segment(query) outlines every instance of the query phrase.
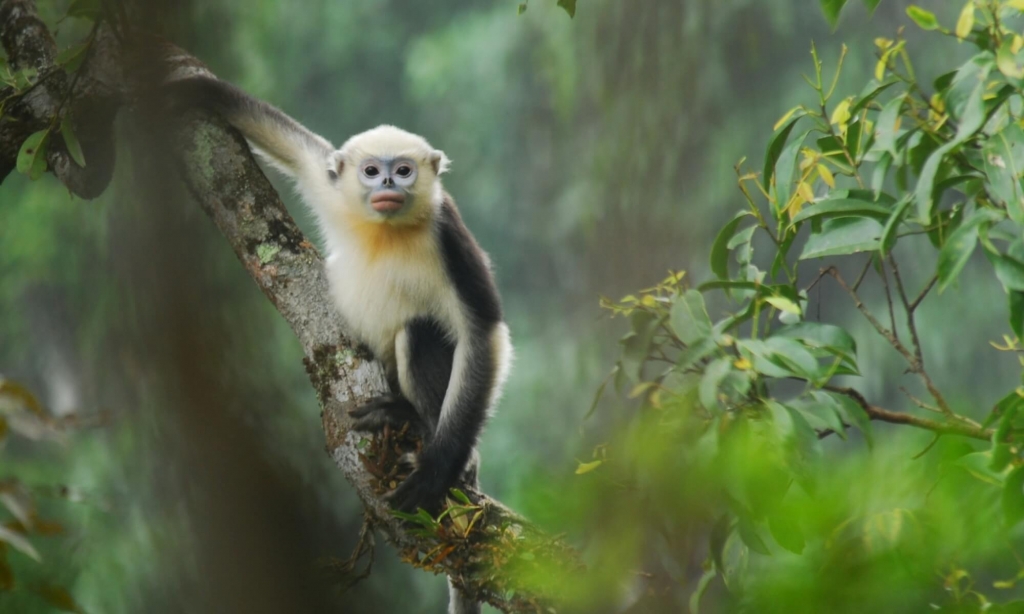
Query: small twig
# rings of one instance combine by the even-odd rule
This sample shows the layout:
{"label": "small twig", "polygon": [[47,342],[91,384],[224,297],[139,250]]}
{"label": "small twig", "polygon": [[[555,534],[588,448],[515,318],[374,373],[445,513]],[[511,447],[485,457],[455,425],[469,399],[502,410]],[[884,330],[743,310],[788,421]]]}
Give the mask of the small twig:
{"label": "small twig", "polygon": [[887,303],[888,313],[889,313],[891,330],[893,335],[896,339],[899,339],[898,330],[895,319],[895,315],[891,293],[888,278],[886,274],[884,261],[879,258],[879,268],[878,266],[879,275],[882,281]]}
{"label": "small twig", "polygon": [[982,440],[990,440],[994,431],[990,429],[985,429],[958,416],[958,420],[954,422],[942,422],[905,413],[886,409],[870,404],[859,391],[848,387],[826,386],[823,389],[846,395],[856,401],[868,415],[870,419],[896,424],[903,424],[913,426],[941,434],[957,435]]}
{"label": "small twig", "polygon": [[933,275],[929,282],[917,297],[909,304],[909,311],[913,313],[937,282],[937,275]]}
{"label": "small twig", "polygon": [[928,404],[918,398],[909,392],[906,388],[901,386],[899,390],[905,394],[917,407],[937,413],[945,413],[938,408]]}
{"label": "small twig", "polygon": [[[375,560],[375,541],[373,535],[373,521],[369,514],[364,514],[364,521],[360,531],[357,543],[350,557],[343,561],[333,557],[324,558],[319,561],[319,565],[330,578],[339,585],[342,592],[346,591],[369,576]],[[355,573],[360,560],[368,553],[369,559],[365,567],[361,572]]]}
{"label": "small twig", "polygon": [[867,308],[854,290],[849,287],[836,268],[832,266],[826,270],[852,298],[857,308],[869,321],[879,334],[883,336],[905,359],[910,366],[910,371],[919,376],[943,413],[951,417],[956,416],[928,374],[923,368],[916,356],[903,345],[893,332],[886,329]]}
{"label": "small twig", "polygon": [[834,266],[830,266],[826,271],[827,274],[831,275],[844,290],[849,294],[858,310],[867,318],[869,322],[876,330],[881,335],[909,362],[913,363],[914,357],[898,339],[878,321],[862,301],[857,294],[845,281],[839,272]]}
{"label": "small twig", "polygon": [[893,270],[893,275],[896,282],[898,293],[907,315],[907,325],[910,332],[917,362],[917,369],[924,370],[922,349],[917,331],[913,312],[902,281],[896,261],[892,253],[889,253],[889,260]]}
{"label": "small twig", "polygon": [[873,258],[873,256],[869,255],[865,262],[865,264],[854,283],[852,287],[854,291],[857,291],[865,278],[868,271]]}

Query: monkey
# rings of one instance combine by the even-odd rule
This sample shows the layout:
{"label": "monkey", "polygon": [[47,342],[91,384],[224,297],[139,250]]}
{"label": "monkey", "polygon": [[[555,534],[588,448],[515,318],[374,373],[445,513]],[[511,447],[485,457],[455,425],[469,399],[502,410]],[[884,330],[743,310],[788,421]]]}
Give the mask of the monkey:
{"label": "monkey", "polygon": [[[294,181],[305,204],[313,212],[326,247],[325,269],[331,300],[350,333],[383,364],[392,392],[350,410],[354,430],[373,432],[409,424],[422,436],[423,446],[415,458],[413,471],[387,498],[392,508],[409,513],[421,508],[436,515],[449,489],[461,479],[477,486],[477,442],[486,421],[500,397],[510,369],[513,349],[490,261],[464,223],[454,201],[442,185],[441,176],[449,170],[450,159],[422,137],[388,124],[352,136],[339,148],[273,106],[216,77],[201,75],[182,77],[167,84],[173,98],[211,110],[239,130],[260,157]],[[480,606],[455,589],[449,578],[450,614],[478,614]]]}
{"label": "monkey", "polygon": [[409,513],[421,508],[436,514],[447,492],[462,477],[476,485],[476,445],[485,423],[502,393],[512,361],[512,345],[490,261],[462,220],[455,202],[442,185],[441,176],[449,170],[450,160],[424,138],[391,125],[383,125],[352,136],[339,149],[275,107],[222,80],[206,75],[185,77],[169,83],[181,97],[215,112],[241,132],[259,156],[294,181],[304,202],[314,215],[326,247],[325,269],[332,301],[350,333],[382,362],[393,391],[351,410],[355,430],[372,432],[409,423],[423,435],[423,447],[415,457],[413,472],[387,497],[392,508]]}

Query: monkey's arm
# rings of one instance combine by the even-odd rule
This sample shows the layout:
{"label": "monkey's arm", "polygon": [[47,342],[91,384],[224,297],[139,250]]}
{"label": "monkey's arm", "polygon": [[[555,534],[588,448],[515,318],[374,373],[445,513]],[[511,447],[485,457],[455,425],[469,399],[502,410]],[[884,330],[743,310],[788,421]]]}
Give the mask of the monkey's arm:
{"label": "monkey's arm", "polygon": [[186,78],[170,82],[167,86],[175,102],[198,105],[219,114],[243,134],[261,156],[302,185],[316,186],[327,181],[330,161],[334,148],[330,142],[311,131],[275,107],[248,94],[232,84],[211,77],[199,76]]}
{"label": "monkey's arm", "polygon": [[435,514],[448,490],[456,483],[469,462],[490,408],[499,394],[509,358],[510,348],[506,325],[500,322],[487,327],[478,327],[455,347],[451,375],[435,432],[417,458],[416,469],[390,497],[393,507],[412,513],[420,506]]}
{"label": "monkey's arm", "polygon": [[[440,357],[424,358],[416,347],[425,334],[414,327],[408,328],[411,375],[403,377],[403,388],[411,382],[420,412],[437,417],[436,430],[417,459],[417,468],[391,496],[393,506],[406,511],[415,511],[416,506],[435,511],[449,488],[456,483],[470,459],[490,409],[500,394],[511,360],[511,346],[507,327],[503,321],[499,296],[485,256],[463,224],[453,204],[446,198],[439,215],[439,239],[445,267],[457,293],[463,317],[447,362],[450,368],[445,368]],[[437,380],[437,368],[449,376],[441,381],[440,390],[433,394],[425,384]],[[430,345],[436,346],[444,337],[439,335]]]}

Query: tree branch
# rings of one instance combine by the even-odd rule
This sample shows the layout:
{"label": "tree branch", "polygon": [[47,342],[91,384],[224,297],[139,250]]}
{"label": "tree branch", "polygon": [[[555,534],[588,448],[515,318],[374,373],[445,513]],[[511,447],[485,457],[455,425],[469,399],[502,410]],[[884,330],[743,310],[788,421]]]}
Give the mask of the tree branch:
{"label": "tree branch", "polygon": [[958,435],[981,440],[991,440],[993,429],[985,429],[975,424],[953,419],[947,422],[942,422],[905,413],[889,410],[872,404],[858,391],[852,388],[835,386],[825,386],[824,389],[849,396],[861,406],[871,419],[896,424],[910,425],[940,434]]}
{"label": "tree branch", "polygon": [[[61,67],[54,65],[58,47],[31,0],[0,0],[0,39],[12,70],[34,68],[38,75],[36,83],[19,96],[7,89],[2,92],[4,99],[14,94],[13,103],[6,104],[0,117],[0,182],[14,169],[18,153],[23,142],[34,132],[50,129],[51,135],[46,156],[49,170],[74,194],[87,199],[95,198],[105,190],[112,176],[115,146],[112,125],[125,91],[119,68],[120,55],[108,28],[98,25],[90,37],[89,56],[71,79]],[[79,166],[71,157],[58,128],[63,115],[68,116],[84,153],[86,166]],[[65,110],[63,103],[69,100],[73,103]]]}
{"label": "tree branch", "polygon": [[[368,518],[412,565],[447,576],[466,594],[506,612],[553,612],[560,586],[555,584],[556,574],[535,572],[538,564],[558,570],[557,580],[565,581],[564,571],[583,569],[578,554],[558,538],[547,536],[496,500],[462,485],[472,504],[459,518],[453,514],[424,534],[414,534],[391,514],[383,496],[396,479],[392,462],[402,447],[416,444],[388,431],[370,441],[351,430],[347,410],[389,390],[381,366],[359,351],[342,329],[329,297],[321,256],[298,228],[253,157],[243,138],[218,118],[195,111],[186,115],[172,130],[172,139],[179,149],[180,172],[189,191],[225,237],[251,277],[294,331],[305,352],[304,364],[321,406],[327,449],[364,504]],[[113,165],[113,147],[108,155],[109,168],[103,168],[103,143],[113,144],[112,121],[120,100],[146,100],[154,80],[153,68],[138,58],[160,57],[163,64],[155,72],[164,74],[204,72],[202,64],[181,50],[164,45],[158,50],[131,47],[127,52],[105,25],[96,34],[97,48],[92,50],[71,102],[76,114],[85,106],[113,97],[118,104],[108,104],[86,139],[81,139],[88,163],[84,169],[71,161],[59,137],[48,154],[49,170],[73,192],[85,197],[96,196],[106,188]],[[52,125],[71,86],[63,70],[54,66],[55,44],[30,0],[0,0],[0,37],[13,67],[34,66],[41,75],[59,71],[8,108],[0,122],[0,181],[13,169],[19,147],[29,133]]]}

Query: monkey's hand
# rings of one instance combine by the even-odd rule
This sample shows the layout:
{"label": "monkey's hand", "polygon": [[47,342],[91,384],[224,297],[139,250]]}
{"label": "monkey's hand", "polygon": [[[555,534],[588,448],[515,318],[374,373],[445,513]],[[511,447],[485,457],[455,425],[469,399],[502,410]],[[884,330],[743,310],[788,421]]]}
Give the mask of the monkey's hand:
{"label": "monkey's hand", "polygon": [[349,411],[349,415],[355,419],[353,430],[369,432],[378,432],[389,426],[394,430],[399,430],[408,424],[410,429],[410,433],[424,441],[429,430],[412,404],[402,396],[391,394],[378,397]]}
{"label": "monkey's hand", "polygon": [[430,466],[421,466],[412,472],[387,498],[392,508],[405,513],[415,513],[418,508],[422,508],[432,515],[436,517],[442,508],[444,499],[453,483],[443,478],[440,472],[430,471]]}

